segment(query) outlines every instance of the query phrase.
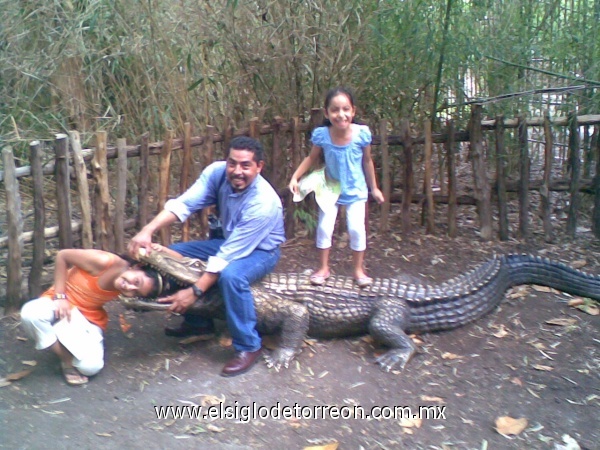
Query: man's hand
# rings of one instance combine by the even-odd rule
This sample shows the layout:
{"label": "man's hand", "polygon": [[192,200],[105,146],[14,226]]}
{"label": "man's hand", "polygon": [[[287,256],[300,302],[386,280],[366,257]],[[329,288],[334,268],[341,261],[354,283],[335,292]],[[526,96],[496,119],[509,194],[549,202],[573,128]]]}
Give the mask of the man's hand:
{"label": "man's hand", "polygon": [[174,313],[183,314],[190,306],[194,304],[197,299],[193,292],[192,287],[184,289],[178,291],[174,294],[163,298],[158,299],[157,302],[162,303],[171,303],[169,310]]}
{"label": "man's hand", "polygon": [[132,238],[128,245],[128,251],[131,257],[138,259],[139,253],[140,248],[146,249],[147,253],[151,253],[152,249],[152,233],[143,229]]}

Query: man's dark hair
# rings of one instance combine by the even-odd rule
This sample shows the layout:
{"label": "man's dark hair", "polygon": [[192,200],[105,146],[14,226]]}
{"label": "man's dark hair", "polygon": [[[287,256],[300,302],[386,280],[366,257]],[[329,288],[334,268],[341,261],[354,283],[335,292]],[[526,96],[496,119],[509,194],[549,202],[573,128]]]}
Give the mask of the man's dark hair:
{"label": "man's dark hair", "polygon": [[262,144],[257,140],[253,138],[246,136],[239,136],[232,139],[229,146],[229,151],[233,149],[238,150],[246,150],[252,152],[254,155],[253,160],[256,162],[264,161],[264,150]]}

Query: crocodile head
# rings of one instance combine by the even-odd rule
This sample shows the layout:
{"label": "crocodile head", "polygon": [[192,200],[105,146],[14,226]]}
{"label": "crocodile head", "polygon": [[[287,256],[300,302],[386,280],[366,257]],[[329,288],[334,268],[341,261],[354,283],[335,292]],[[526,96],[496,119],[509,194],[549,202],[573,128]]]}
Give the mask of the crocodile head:
{"label": "crocodile head", "polygon": [[[176,257],[164,252],[157,250],[147,253],[145,249],[141,248],[138,255],[137,260],[143,264],[157,270],[160,281],[159,297],[171,294],[178,289],[187,287],[195,283],[200,277],[206,268],[206,264],[202,260],[184,257]],[[155,298],[131,297],[125,297],[121,295],[119,299],[127,308],[137,310],[167,310],[170,304],[157,303]]]}

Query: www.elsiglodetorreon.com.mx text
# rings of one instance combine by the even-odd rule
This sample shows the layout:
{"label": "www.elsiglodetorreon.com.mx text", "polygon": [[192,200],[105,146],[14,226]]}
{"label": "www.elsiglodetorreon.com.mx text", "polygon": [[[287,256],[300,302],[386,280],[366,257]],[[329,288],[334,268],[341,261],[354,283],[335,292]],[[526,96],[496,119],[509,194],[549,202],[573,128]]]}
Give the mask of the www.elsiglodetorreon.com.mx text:
{"label": "www.elsiglodetorreon.com.mx text", "polygon": [[375,406],[368,408],[356,405],[346,405],[342,406],[332,405],[321,405],[303,406],[296,403],[292,405],[283,405],[279,402],[271,406],[260,405],[253,401],[250,405],[240,405],[236,400],[233,404],[227,405],[223,403],[207,406],[195,405],[163,406],[153,406],[157,419],[203,419],[207,420],[222,419],[234,420],[244,423],[254,420],[267,419],[318,419],[351,420],[355,419],[372,420],[394,420],[407,419],[446,420],[446,406],[438,405],[419,406],[415,408],[407,406]]}

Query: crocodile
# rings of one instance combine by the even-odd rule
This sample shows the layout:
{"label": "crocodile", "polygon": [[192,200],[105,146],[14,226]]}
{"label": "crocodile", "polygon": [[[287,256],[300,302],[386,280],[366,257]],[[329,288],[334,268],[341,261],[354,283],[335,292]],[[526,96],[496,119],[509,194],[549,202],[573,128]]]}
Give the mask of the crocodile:
{"label": "crocodile", "polygon": [[[499,305],[507,289],[513,286],[525,284],[541,285],[574,295],[600,300],[600,276],[577,270],[561,262],[527,254],[496,255],[466,273],[439,284],[430,284],[418,281],[408,282],[391,278],[376,278],[368,288],[357,288],[350,276],[331,276],[323,286],[311,285],[308,274],[288,273],[271,273],[252,286],[257,317],[257,329],[262,334],[280,334],[280,346],[265,358],[268,366],[276,368],[287,367],[299,352],[306,337],[333,338],[367,334],[390,349],[375,359],[385,372],[395,368],[402,370],[417,351],[410,334],[450,330],[481,318]],[[140,261],[157,269],[172,283],[185,288],[196,281],[205,269],[205,262],[189,258],[175,258],[166,253],[155,251],[139,256]],[[189,314],[224,319],[224,304],[217,288],[213,288],[187,310]],[[121,297],[127,308],[138,310],[165,310],[169,306],[151,299]]]}

